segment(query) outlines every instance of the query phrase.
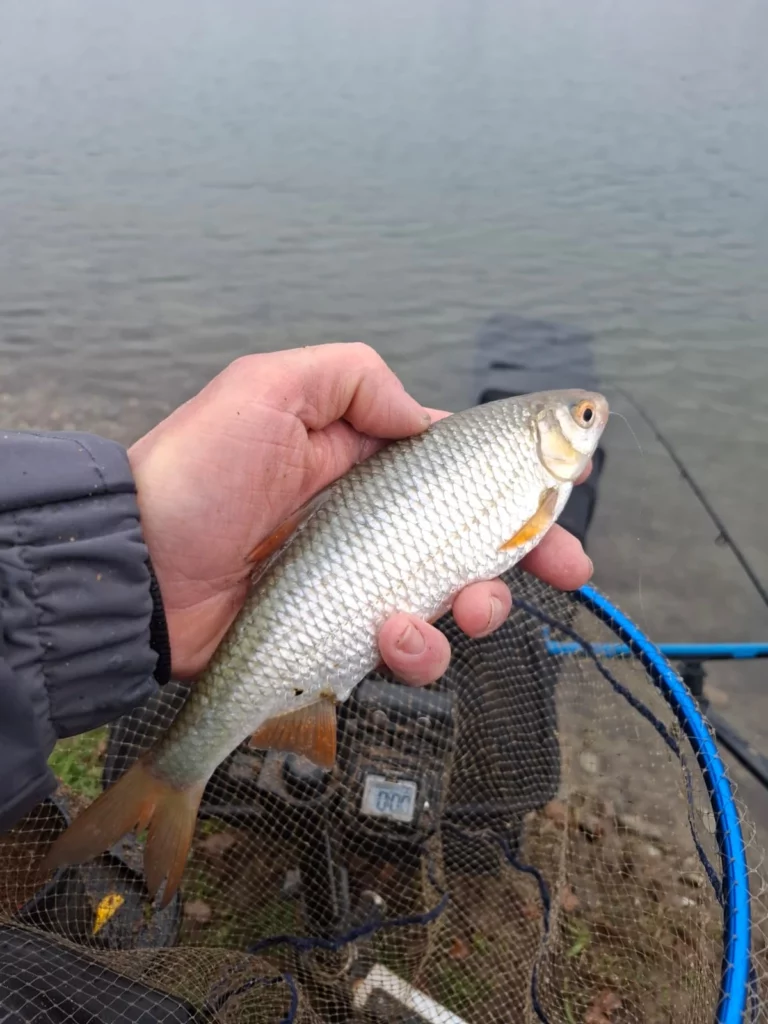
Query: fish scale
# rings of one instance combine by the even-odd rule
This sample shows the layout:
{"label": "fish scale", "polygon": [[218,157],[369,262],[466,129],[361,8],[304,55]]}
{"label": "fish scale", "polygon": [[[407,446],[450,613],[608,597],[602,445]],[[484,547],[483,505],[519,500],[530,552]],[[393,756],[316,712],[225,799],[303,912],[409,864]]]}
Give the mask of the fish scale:
{"label": "fish scale", "polygon": [[279,551],[271,551],[236,619],[172,725],[148,754],[86,810],[54,845],[46,862],[57,867],[97,854],[138,823],[150,825],[145,861],[148,885],[155,889],[167,878],[162,902],[167,903],[180,880],[204,786],[220,762],[245,739],[307,754],[321,764],[335,753],[335,718],[331,701],[343,702],[380,659],[378,631],[391,615],[402,610],[432,621],[447,608],[457,592],[472,581],[490,579],[509,569],[536,546],[562,511],[576,479],[586,466],[607,421],[608,406],[601,394],[565,390],[504,399],[443,418],[423,434],[395,442],[359,464],[310,503],[306,515]]}

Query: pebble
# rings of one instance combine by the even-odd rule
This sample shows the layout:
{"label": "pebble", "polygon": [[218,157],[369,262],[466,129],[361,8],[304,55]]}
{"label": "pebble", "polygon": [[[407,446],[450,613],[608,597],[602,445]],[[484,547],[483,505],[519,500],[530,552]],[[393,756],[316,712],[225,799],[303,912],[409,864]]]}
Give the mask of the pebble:
{"label": "pebble", "polygon": [[716,708],[724,708],[728,706],[729,702],[729,698],[726,692],[710,683],[706,683],[704,690],[704,695],[711,705]]}
{"label": "pebble", "polygon": [[597,774],[599,767],[599,760],[596,754],[590,751],[584,751],[580,754],[579,759],[582,769],[589,774]]}
{"label": "pebble", "polygon": [[682,871],[679,876],[680,880],[685,884],[695,888],[701,888],[705,883],[705,878],[701,873],[690,871]]}
{"label": "pebble", "polygon": [[212,916],[212,912],[210,906],[202,900],[197,899],[184,904],[184,916],[189,919],[197,923],[203,924],[209,922]]}
{"label": "pebble", "polygon": [[561,801],[557,800],[552,800],[547,803],[543,809],[544,815],[550,820],[562,826],[566,825],[568,814],[567,806]]}
{"label": "pebble", "polygon": [[454,937],[451,944],[448,954],[453,960],[462,961],[468,958],[471,951],[467,943],[461,937]]}
{"label": "pebble", "polygon": [[705,810],[700,813],[701,822],[706,831],[713,835],[716,833],[716,818],[714,812],[709,810]]}
{"label": "pebble", "polygon": [[651,844],[647,844],[645,847],[645,852],[648,857],[654,859],[658,858],[662,856],[662,851],[657,847]]}
{"label": "pebble", "polygon": [[293,898],[299,895],[301,888],[301,876],[298,869],[287,869],[281,889],[281,895],[286,898]]}
{"label": "pebble", "polygon": [[637,815],[627,814],[622,814],[617,817],[619,827],[644,839],[660,841],[663,837],[663,832],[659,827]]}
{"label": "pebble", "polygon": [[200,848],[210,855],[217,857],[221,857],[232,847],[236,844],[237,838],[230,833],[224,832],[218,832],[208,836],[198,844]]}
{"label": "pebble", "polygon": [[540,907],[533,903],[526,903],[521,908],[521,912],[522,916],[529,920],[539,920],[542,916],[542,911]]}
{"label": "pebble", "polygon": [[600,819],[594,814],[584,813],[579,816],[578,827],[589,839],[594,840],[598,839],[604,835],[604,826]]}
{"label": "pebble", "polygon": [[570,884],[566,884],[561,887],[559,896],[560,904],[564,910],[569,914],[579,908],[580,903],[579,899],[574,892]]}

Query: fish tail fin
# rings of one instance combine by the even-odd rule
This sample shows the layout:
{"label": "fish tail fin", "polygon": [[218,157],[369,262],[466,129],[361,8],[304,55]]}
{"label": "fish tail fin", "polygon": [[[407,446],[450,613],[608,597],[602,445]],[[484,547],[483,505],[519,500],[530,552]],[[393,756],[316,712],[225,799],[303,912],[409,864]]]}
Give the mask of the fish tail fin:
{"label": "fish tail fin", "polygon": [[140,831],[149,825],[145,859],[145,878],[150,895],[154,898],[163,880],[167,880],[160,906],[164,907],[169,903],[181,881],[193,835],[199,806],[205,787],[205,781],[180,789],[153,772],[148,761],[141,758],[74,820],[65,832],[56,839],[43,861],[44,871],[84,862],[112,847],[123,836],[134,828]]}
{"label": "fish tail fin", "polygon": [[154,898],[164,878],[166,882],[160,906],[165,907],[170,901],[178,888],[183,875],[194,833],[199,807],[205,787],[205,781],[183,789],[177,789],[165,783],[158,797],[155,812],[149,823],[149,830],[144,860],[146,881],[149,892]]}

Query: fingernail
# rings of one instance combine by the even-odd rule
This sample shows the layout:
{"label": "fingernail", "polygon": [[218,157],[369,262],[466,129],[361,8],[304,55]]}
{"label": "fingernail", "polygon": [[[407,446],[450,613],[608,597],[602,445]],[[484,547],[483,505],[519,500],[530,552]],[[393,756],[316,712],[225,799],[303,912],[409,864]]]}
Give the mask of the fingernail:
{"label": "fingernail", "polygon": [[409,624],[401,634],[396,643],[397,648],[404,653],[413,656],[421,654],[425,648],[425,642],[423,636],[413,625]]}
{"label": "fingernail", "polygon": [[589,578],[590,576],[590,579],[594,572],[594,565],[591,559],[589,558],[588,557],[589,569]]}
{"label": "fingernail", "polygon": [[503,620],[504,614],[504,610],[500,600],[496,597],[491,595],[490,602],[490,612],[486,628],[486,632],[491,632],[499,626]]}

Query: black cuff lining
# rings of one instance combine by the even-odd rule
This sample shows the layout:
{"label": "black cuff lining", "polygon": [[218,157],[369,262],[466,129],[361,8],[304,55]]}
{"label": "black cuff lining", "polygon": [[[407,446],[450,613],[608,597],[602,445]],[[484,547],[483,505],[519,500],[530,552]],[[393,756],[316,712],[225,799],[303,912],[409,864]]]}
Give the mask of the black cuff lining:
{"label": "black cuff lining", "polygon": [[168,629],[161,592],[150,559],[147,563],[150,576],[150,591],[153,603],[153,610],[150,625],[150,646],[157,655],[158,659],[153,675],[160,686],[167,684],[171,676],[171,653]]}

